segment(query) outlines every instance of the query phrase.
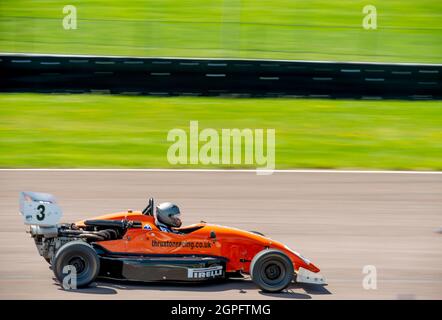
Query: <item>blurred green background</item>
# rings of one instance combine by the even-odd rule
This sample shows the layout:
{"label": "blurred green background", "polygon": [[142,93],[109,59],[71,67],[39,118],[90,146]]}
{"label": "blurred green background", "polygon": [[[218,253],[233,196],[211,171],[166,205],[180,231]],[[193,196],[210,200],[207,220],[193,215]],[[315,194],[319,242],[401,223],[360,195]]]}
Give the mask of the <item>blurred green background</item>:
{"label": "blurred green background", "polygon": [[[372,0],[368,1],[340,0],[323,1],[313,0],[196,0],[100,1],[45,1],[1,0],[0,5],[0,49],[4,52],[20,52],[154,56],[266,58],[312,60],[334,60],[410,62],[442,62],[442,0]],[[68,4],[77,6],[78,30],[63,30],[62,25],[62,8]],[[376,5],[378,14],[378,30],[366,30],[362,29],[363,7],[368,4]]]}
{"label": "blurred green background", "polygon": [[183,128],[189,134],[189,121],[199,120],[199,129],[213,128],[219,131],[223,128],[274,128],[276,132],[276,168],[348,168],[442,170],[442,103],[438,101],[368,101],[296,99],[252,99],[185,97],[164,98],[158,97],[95,95],[84,94],[80,95],[0,94],[0,167],[122,167],[135,168],[244,167],[255,168],[257,165],[170,165],[167,160],[167,151],[172,142],[167,141],[168,131],[174,128]]}

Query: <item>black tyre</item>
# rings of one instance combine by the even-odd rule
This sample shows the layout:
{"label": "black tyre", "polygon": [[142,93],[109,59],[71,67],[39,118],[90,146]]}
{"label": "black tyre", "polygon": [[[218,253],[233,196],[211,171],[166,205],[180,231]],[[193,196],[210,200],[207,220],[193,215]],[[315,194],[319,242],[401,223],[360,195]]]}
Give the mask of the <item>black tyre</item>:
{"label": "black tyre", "polygon": [[63,273],[63,268],[69,265],[74,266],[76,271],[76,284],[78,288],[88,286],[98,275],[100,268],[100,263],[99,258],[92,246],[82,241],[72,241],[61,247],[56,254],[52,265],[54,273],[58,281],[63,285],[63,278],[68,275]]}
{"label": "black tyre", "polygon": [[293,263],[284,253],[278,250],[270,249],[262,251],[255,255],[255,256],[252,260],[250,268],[250,274],[255,284],[261,289],[266,292],[278,292],[286,288],[292,281],[294,273]]}

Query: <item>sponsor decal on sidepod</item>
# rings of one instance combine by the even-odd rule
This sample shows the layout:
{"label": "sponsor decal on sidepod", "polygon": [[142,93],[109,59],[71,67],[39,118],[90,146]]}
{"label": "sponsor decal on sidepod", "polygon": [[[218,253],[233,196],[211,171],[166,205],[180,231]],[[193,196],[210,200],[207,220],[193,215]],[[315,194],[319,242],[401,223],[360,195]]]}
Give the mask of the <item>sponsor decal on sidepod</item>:
{"label": "sponsor decal on sidepod", "polygon": [[223,274],[223,267],[221,266],[213,266],[215,267],[201,268],[189,268],[188,271],[188,278],[214,278]]}

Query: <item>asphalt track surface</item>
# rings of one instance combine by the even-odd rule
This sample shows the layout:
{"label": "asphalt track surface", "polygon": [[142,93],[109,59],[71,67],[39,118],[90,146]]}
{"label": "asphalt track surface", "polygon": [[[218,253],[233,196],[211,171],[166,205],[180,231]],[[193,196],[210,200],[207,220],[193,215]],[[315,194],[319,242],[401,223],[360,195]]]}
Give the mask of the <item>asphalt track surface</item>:
{"label": "asphalt track surface", "polygon": [[[442,234],[435,231],[442,227],[442,174],[340,173],[325,172],[299,173],[277,173],[267,176],[259,176],[251,172],[116,172],[0,171],[0,299],[262,299],[442,299]],[[202,220],[249,230],[258,230],[275,239],[284,242],[310,259],[321,268],[321,272],[327,279],[328,285],[323,287],[294,284],[285,292],[278,294],[264,294],[249,280],[237,280],[207,285],[194,285],[134,284],[123,282],[99,281],[90,288],[74,291],[63,291],[55,281],[47,263],[40,257],[18,213],[18,192],[24,190],[47,192],[55,194],[64,210],[64,221],[68,222],[100,214],[129,209],[142,209],[151,195],[158,201],[174,201],[182,208],[184,225]],[[375,265],[377,273],[377,290],[367,290],[362,287],[365,265]]]}

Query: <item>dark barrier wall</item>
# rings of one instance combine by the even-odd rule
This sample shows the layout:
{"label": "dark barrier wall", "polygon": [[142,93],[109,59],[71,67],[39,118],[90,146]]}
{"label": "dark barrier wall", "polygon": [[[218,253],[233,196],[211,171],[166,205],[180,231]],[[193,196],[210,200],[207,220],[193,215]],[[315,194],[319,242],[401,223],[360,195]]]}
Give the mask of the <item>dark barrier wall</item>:
{"label": "dark barrier wall", "polygon": [[442,65],[355,63],[299,61],[229,60],[205,59],[149,58],[38,55],[1,54],[0,59],[0,92],[67,92],[72,93],[95,92],[162,95],[231,95],[264,97],[289,96],[336,98],[377,99],[383,98],[398,99],[442,99]]}

